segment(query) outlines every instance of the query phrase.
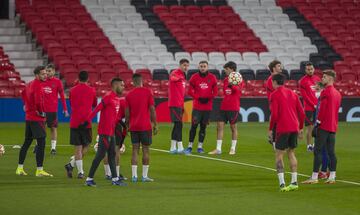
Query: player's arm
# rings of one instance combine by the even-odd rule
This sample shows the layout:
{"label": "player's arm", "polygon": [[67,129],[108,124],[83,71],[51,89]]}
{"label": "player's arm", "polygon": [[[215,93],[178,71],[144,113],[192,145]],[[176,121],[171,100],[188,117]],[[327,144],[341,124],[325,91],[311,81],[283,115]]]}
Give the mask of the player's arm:
{"label": "player's arm", "polygon": [[154,105],[152,105],[149,107],[150,111],[150,116],[153,127],[153,133],[155,136],[158,132],[158,128],[156,118],[156,113]]}
{"label": "player's arm", "polygon": [[21,96],[23,103],[23,110],[26,111],[27,98],[26,93],[26,88],[21,92]]}
{"label": "player's arm", "polygon": [[313,103],[309,97],[308,92],[305,87],[302,83],[301,81],[300,86],[300,92],[302,97],[304,101],[304,104],[306,101],[306,103],[311,105],[313,107],[317,106],[315,105],[317,104]]}
{"label": "player's arm", "polygon": [[61,82],[62,81],[59,81],[59,85],[58,89],[62,104],[65,116],[65,117],[69,117],[69,113],[68,112],[65,98],[63,86]]}
{"label": "player's arm", "polygon": [[182,81],[181,80],[182,78],[180,76],[176,75],[176,72],[172,72],[170,75],[169,81],[170,80],[172,82]]}
{"label": "player's arm", "polygon": [[216,78],[214,78],[214,82],[212,90],[212,98],[216,97],[218,94],[218,89],[217,82]]}
{"label": "player's arm", "polygon": [[97,101],[96,92],[94,88],[93,93],[93,100],[92,107],[94,107],[94,109],[97,105]]}
{"label": "player's arm", "polygon": [[278,118],[278,106],[279,108],[278,101],[274,98],[273,93],[270,97],[270,105],[271,113],[270,122],[269,131],[272,131],[274,127],[277,122]]}
{"label": "player's arm", "polygon": [[299,123],[299,129],[302,130],[304,125],[305,115],[304,109],[302,105],[298,96],[296,94],[297,99],[297,102],[296,107],[298,115]]}
{"label": "player's arm", "polygon": [[189,83],[191,84],[189,84],[188,95],[190,95],[193,99],[197,99],[199,98],[197,94],[195,92],[195,81],[193,77],[194,77],[193,75],[190,79]]}
{"label": "player's arm", "polygon": [[104,98],[96,107],[87,118],[88,119],[79,126],[82,127],[87,127],[88,124],[90,124],[91,120],[96,116],[98,112],[102,110],[104,108],[106,104],[106,100]]}
{"label": "player's arm", "polygon": [[321,122],[326,116],[326,108],[328,108],[328,97],[326,91],[322,91],[320,96],[320,100],[321,104],[319,110],[318,116],[317,118],[318,122],[316,123],[321,124]]}
{"label": "player's arm", "polygon": [[36,89],[34,91],[34,97],[36,109],[36,113],[37,112],[39,116],[44,117],[45,117],[44,106],[44,96],[42,91],[43,89],[39,83],[39,86],[36,86]]}

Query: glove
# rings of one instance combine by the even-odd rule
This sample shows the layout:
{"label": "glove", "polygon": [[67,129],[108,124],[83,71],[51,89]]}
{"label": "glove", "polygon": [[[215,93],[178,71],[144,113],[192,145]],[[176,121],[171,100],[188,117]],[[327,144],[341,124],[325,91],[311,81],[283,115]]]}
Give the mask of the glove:
{"label": "glove", "polygon": [[206,98],[201,97],[198,99],[201,104],[207,104],[209,100],[210,99]]}
{"label": "glove", "polygon": [[83,129],[88,127],[89,123],[90,122],[86,121],[84,122],[78,126],[79,129]]}

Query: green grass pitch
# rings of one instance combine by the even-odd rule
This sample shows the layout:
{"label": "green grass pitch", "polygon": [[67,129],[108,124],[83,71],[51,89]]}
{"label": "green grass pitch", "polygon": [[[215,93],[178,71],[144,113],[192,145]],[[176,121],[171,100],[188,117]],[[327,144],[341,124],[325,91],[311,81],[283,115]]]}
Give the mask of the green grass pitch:
{"label": "green grass pitch", "polygon": [[[266,139],[268,123],[240,123],[238,127],[239,133],[237,152],[235,156],[228,155],[230,144],[230,131],[227,126],[223,146],[223,154],[219,156],[201,155],[204,157],[177,155],[171,155],[161,150],[168,150],[171,125],[161,123],[159,135],[154,137],[152,146],[149,176],[156,180],[152,183],[128,183],[128,187],[113,187],[104,178],[103,165],[100,165],[95,177],[98,187],[92,188],[84,186],[84,180],[66,178],[64,167],[74,149],[68,146],[69,132],[68,124],[59,124],[58,153],[55,157],[49,154],[49,140],[47,141],[45,169],[55,176],[51,178],[35,178],[35,158],[30,149],[25,164],[25,170],[29,176],[16,176],[15,171],[17,164],[19,149],[13,149],[11,145],[21,145],[23,141],[24,123],[0,123],[0,143],[6,145],[6,154],[0,158],[0,214],[59,214],[63,215],[74,214],[154,214],[158,215],[167,214],[279,214],[360,214],[360,123],[340,123],[337,136],[336,149],[338,160],[337,179],[358,183],[354,184],[341,182],[331,185],[321,183],[314,185],[301,185],[297,192],[279,193],[276,173],[270,169],[274,168],[274,154]],[[307,152],[303,139],[299,144],[297,151],[299,167],[298,172],[307,175],[311,174],[313,155]],[[126,142],[127,149],[121,160],[121,171],[126,177],[131,177],[130,154],[131,150],[129,138]],[[211,124],[207,130],[207,135],[204,147],[207,152],[214,149],[216,144],[216,124]],[[87,173],[95,153],[92,148],[84,160],[84,168]],[[185,124],[183,132],[185,147],[187,144],[189,124]],[[291,176],[286,173],[286,180],[288,184]],[[299,176],[299,181],[305,180],[306,176]],[[204,159],[203,157],[217,158],[221,160]],[[140,164],[137,173],[142,174]],[[288,161],[285,169],[289,171]],[[248,166],[244,164],[251,164],[256,166]]]}

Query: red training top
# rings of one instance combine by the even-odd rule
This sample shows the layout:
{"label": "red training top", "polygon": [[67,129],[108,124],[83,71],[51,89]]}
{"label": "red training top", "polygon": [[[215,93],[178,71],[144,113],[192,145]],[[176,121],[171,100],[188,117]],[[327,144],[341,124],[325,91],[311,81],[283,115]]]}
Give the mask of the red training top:
{"label": "red training top", "polygon": [[319,77],[315,75],[309,76],[310,75],[305,75],[299,82],[299,83],[301,95],[302,96],[305,109],[305,111],[315,111],[315,110],[317,103],[318,100],[315,95],[316,91],[316,83],[321,81]]}
{"label": "red training top", "polygon": [[[189,83],[190,82],[188,93],[194,99],[193,104],[193,109],[198,110],[210,111],[212,110],[213,102],[214,97],[217,96],[218,91],[217,86],[217,80],[215,76],[211,73],[207,72],[206,74],[202,75],[199,72],[191,76]],[[210,100],[205,104],[203,104],[199,102],[198,98],[207,98]]]}
{"label": "red training top", "polygon": [[154,101],[152,93],[149,88],[141,87],[136,87],[128,93],[129,94],[125,97],[126,103],[126,107],[129,111],[130,116],[129,117],[129,130],[132,131],[147,131],[152,130],[150,115],[150,107],[154,105]]}
{"label": "red training top", "polygon": [[[92,110],[92,107],[96,107],[97,103],[96,93],[95,89],[89,86],[88,84],[84,83],[80,83],[70,89],[69,96],[71,110],[70,123],[70,128],[79,128],[77,127],[89,118],[87,117],[91,114]],[[89,123],[88,128],[91,128],[91,123]]]}
{"label": "red training top", "polygon": [[223,85],[224,96],[223,101],[222,99],[220,110],[229,111],[239,111],[240,109],[240,105],[241,89],[242,89],[244,85],[244,81],[240,83],[237,85],[229,85],[228,77],[227,76],[224,80],[224,87]]}
{"label": "red training top", "polygon": [[24,102],[25,108],[25,115],[26,113],[25,120],[28,121],[45,121],[46,119],[45,117],[41,117],[39,114],[40,112],[44,112],[44,93],[42,87],[42,83],[44,82],[37,79],[34,79],[34,80],[28,83],[26,87],[22,93],[22,98]]}
{"label": "red training top", "polygon": [[272,81],[272,75],[267,79],[266,84],[266,90],[268,99],[270,102],[270,97],[272,93],[273,93],[275,89],[273,88]]}
{"label": "red training top", "polygon": [[271,94],[270,99],[271,115],[270,122],[270,126],[269,130],[273,129],[274,125],[276,125],[276,133],[284,133],[297,132],[303,128],[305,115],[304,110],[297,94],[291,90],[282,86],[280,86]]}
{"label": "red training top", "polygon": [[183,108],[184,104],[185,90],[186,81],[185,77],[185,73],[180,69],[175,69],[177,70],[172,71],[170,75],[169,81],[168,100],[168,106],[171,107],[178,107]]}
{"label": "red training top", "polygon": [[325,87],[325,89],[321,92],[320,99],[320,109],[318,115],[318,119],[320,122],[319,128],[329,132],[335,132],[337,131],[338,123],[338,114],[341,102],[341,94],[335,89],[333,85],[332,85]]}
{"label": "red training top", "polygon": [[99,124],[98,127],[98,133],[99,135],[103,135],[114,136],[116,123],[118,118],[118,114],[120,110],[120,98],[115,92],[111,91],[105,95],[101,101],[92,112],[90,116],[88,118],[89,122],[99,111],[101,111]]}
{"label": "red training top", "polygon": [[60,94],[60,96],[64,112],[65,111],[67,111],[66,101],[65,100],[64,91],[62,83],[58,78],[52,77],[53,78],[48,78],[44,83],[43,81],[44,97],[44,104],[45,112],[57,112],[58,110],[58,94]]}

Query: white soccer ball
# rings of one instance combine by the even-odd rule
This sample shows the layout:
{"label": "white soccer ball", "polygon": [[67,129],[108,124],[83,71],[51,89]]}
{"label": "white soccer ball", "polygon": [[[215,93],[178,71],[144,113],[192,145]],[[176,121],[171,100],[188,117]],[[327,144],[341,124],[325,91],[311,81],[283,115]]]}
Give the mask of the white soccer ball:
{"label": "white soccer ball", "polygon": [[5,152],[5,147],[4,146],[0,144],[0,156],[4,154]]}
{"label": "white soccer ball", "polygon": [[237,72],[232,72],[230,73],[228,79],[230,84],[231,83],[233,85],[237,85],[242,82],[243,79],[242,78],[241,74]]}

